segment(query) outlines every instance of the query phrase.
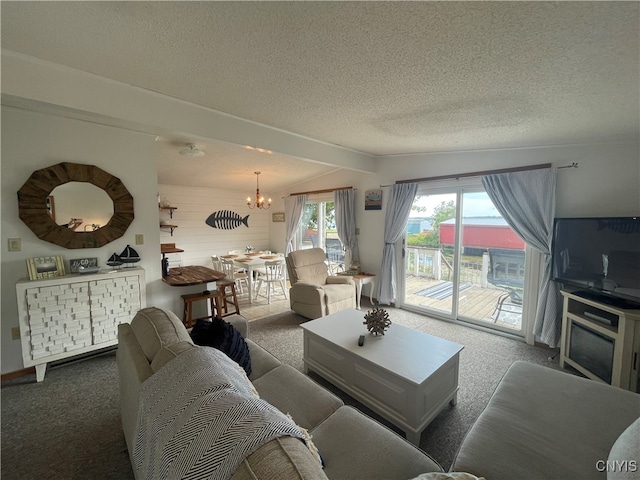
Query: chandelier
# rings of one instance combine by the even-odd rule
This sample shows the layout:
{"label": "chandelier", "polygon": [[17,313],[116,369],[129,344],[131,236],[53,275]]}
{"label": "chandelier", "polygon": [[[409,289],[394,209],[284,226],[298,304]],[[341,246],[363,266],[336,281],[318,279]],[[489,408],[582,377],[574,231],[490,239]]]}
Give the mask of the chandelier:
{"label": "chandelier", "polygon": [[255,202],[252,204],[251,196],[247,197],[247,206],[251,209],[256,208],[265,209],[269,209],[271,205],[271,198],[267,199],[266,205],[264,197],[260,195],[259,184],[259,179],[260,171],[255,171],[256,177],[257,175],[256,182],[256,187]]}

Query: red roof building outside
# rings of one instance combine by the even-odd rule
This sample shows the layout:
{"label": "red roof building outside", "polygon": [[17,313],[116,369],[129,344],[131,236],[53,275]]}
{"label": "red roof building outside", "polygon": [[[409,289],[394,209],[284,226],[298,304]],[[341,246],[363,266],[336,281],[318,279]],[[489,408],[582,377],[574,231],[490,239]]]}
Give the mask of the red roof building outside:
{"label": "red roof building outside", "polygon": [[[524,250],[525,246],[525,242],[519,237],[515,233],[502,217],[475,217],[473,218],[463,218],[462,242],[463,247],[476,248],[493,248],[519,250]],[[440,243],[444,245],[454,245],[454,235],[455,219],[450,219],[439,224]]]}

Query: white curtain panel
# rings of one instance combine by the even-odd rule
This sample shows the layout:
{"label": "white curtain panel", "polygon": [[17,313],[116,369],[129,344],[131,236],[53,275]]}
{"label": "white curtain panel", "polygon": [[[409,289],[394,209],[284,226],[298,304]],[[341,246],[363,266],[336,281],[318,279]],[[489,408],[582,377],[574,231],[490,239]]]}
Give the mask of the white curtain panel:
{"label": "white curtain panel", "polygon": [[290,196],[284,198],[285,210],[285,238],[287,243],[285,251],[285,255],[287,255],[293,250],[293,246],[292,242],[303,215],[304,207],[307,197],[306,195],[296,195]]}
{"label": "white curtain panel", "polygon": [[378,303],[388,305],[396,300],[396,271],[395,244],[404,234],[411,209],[417,190],[418,185],[416,183],[394,184],[390,190],[390,198],[386,208],[385,221],[384,246],[377,292]]}
{"label": "white curtain panel", "polygon": [[356,192],[352,189],[344,189],[334,191],[336,228],[339,238],[346,250],[345,255],[345,268],[350,268],[351,262],[359,260],[358,246],[356,232],[356,209],[355,204]]}
{"label": "white curtain panel", "polygon": [[482,180],[484,188],[498,210],[513,230],[528,244],[542,253],[543,266],[534,326],[534,334],[538,340],[552,347],[559,346],[561,327],[561,298],[558,285],[552,281],[552,269],[551,254],[555,205],[555,198],[557,171],[555,168],[542,169],[485,176]]}

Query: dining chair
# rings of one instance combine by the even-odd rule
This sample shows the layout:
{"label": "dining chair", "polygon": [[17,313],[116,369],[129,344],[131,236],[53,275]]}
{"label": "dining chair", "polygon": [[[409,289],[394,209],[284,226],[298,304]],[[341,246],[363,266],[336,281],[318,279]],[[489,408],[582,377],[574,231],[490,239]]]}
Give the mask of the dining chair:
{"label": "dining chair", "polygon": [[489,271],[487,277],[488,281],[503,292],[498,299],[494,311],[491,316],[495,324],[500,319],[500,315],[504,312],[509,316],[522,317],[523,308],[525,254],[524,250],[488,249],[489,257]]}
{"label": "dining chair", "polygon": [[225,278],[232,280],[236,283],[239,293],[244,293],[243,288],[243,283],[248,287],[248,274],[244,272],[237,272],[233,260],[229,259],[221,258],[222,271],[225,273]]}
{"label": "dining chair", "polygon": [[282,293],[286,299],[287,297],[286,287],[285,264],[284,260],[265,261],[264,274],[260,274],[257,279],[256,297],[260,294],[260,290],[263,283],[265,284],[267,301],[270,305],[270,300],[272,293],[275,294],[275,288],[278,283],[282,289]]}
{"label": "dining chair", "polygon": [[217,271],[223,271],[222,263],[221,258],[217,255],[211,255],[212,265],[213,265],[213,269]]}

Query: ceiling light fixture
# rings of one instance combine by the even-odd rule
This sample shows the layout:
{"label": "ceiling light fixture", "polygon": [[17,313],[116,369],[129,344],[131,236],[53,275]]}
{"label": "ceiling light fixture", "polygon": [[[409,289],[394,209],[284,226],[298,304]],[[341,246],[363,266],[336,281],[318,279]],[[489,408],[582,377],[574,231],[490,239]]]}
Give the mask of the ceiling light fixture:
{"label": "ceiling light fixture", "polygon": [[192,157],[200,157],[204,155],[206,153],[202,150],[198,149],[195,145],[196,144],[187,144],[187,148],[185,148],[179,151],[179,154],[183,156]]}
{"label": "ceiling light fixture", "polygon": [[260,171],[255,171],[256,177],[257,175],[256,182],[256,187],[255,202],[252,204],[251,196],[247,197],[247,205],[250,209],[257,208],[266,210],[270,208],[272,200],[271,198],[268,199],[266,205],[264,197],[260,195],[259,184],[259,179]]}
{"label": "ceiling light fixture", "polygon": [[256,151],[260,153],[270,154],[274,153],[270,150],[264,149],[260,147],[255,147],[248,145],[247,144],[244,148],[248,150]]}

